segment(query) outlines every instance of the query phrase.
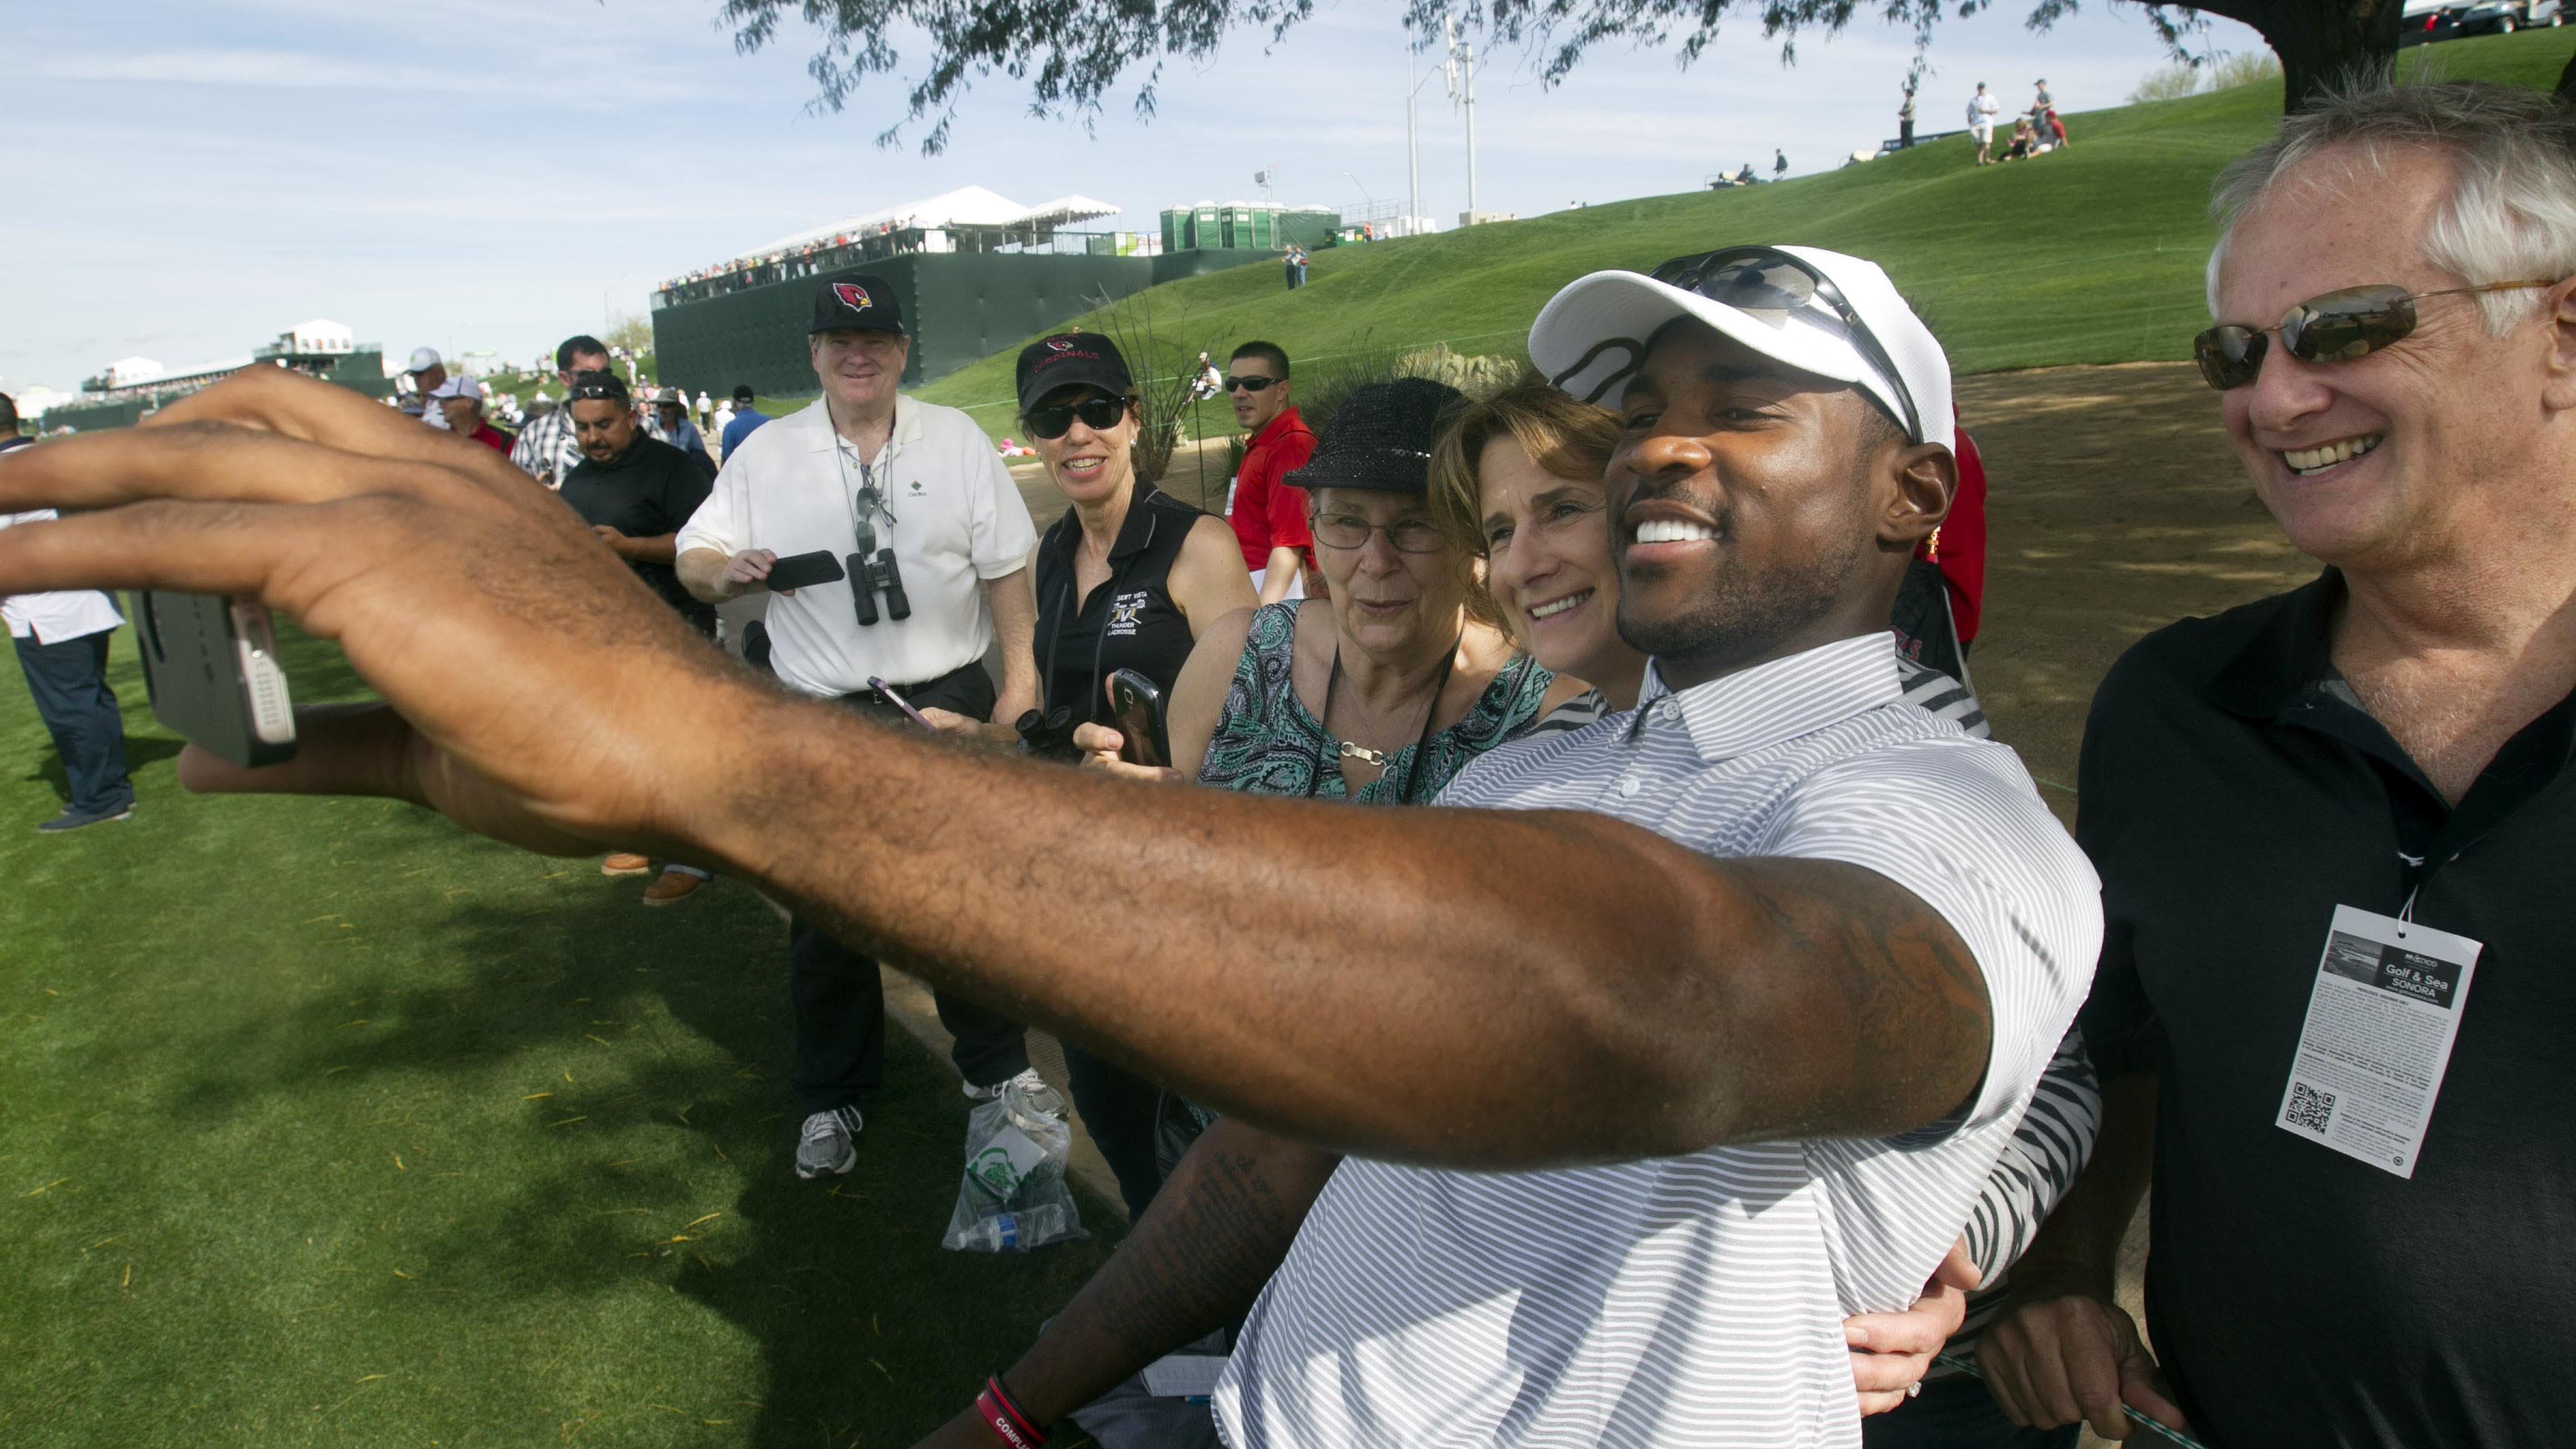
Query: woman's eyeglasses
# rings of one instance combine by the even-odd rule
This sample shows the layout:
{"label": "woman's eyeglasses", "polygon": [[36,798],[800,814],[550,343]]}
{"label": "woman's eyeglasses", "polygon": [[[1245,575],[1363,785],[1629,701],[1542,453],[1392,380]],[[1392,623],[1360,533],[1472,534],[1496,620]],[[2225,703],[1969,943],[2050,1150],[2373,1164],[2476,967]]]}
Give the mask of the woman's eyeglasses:
{"label": "woman's eyeglasses", "polygon": [[2393,284],[2360,286],[2322,294],[2291,307],[2273,329],[2221,323],[2200,333],[2193,340],[2194,358],[2205,381],[2214,389],[2228,391],[2254,383],[2268,348],[2268,335],[2277,331],[2288,354],[2311,363],[2348,361],[2362,357],[2409,337],[2419,324],[2415,302],[2433,297],[2487,293],[2556,286],[2554,280],[2504,282],[2415,293]]}
{"label": "woman's eyeglasses", "polygon": [[1265,390],[1277,383],[1279,379],[1258,375],[1228,376],[1223,382],[1224,390],[1230,393],[1239,390],[1257,393]]}
{"label": "woman's eyeglasses", "polygon": [[1043,406],[1029,410],[1024,416],[1029,432],[1039,440],[1052,440],[1065,435],[1077,417],[1090,431],[1101,432],[1116,426],[1128,412],[1129,402],[1121,398],[1095,397],[1072,404]]}
{"label": "woman's eyeglasses", "polygon": [[1384,531],[1395,551],[1407,554],[1430,554],[1442,551],[1447,545],[1446,537],[1435,523],[1421,519],[1404,519],[1392,524],[1381,525],[1353,515],[1335,514],[1316,514],[1310,521],[1311,531],[1318,542],[1335,549],[1350,550],[1365,546],[1373,533]]}

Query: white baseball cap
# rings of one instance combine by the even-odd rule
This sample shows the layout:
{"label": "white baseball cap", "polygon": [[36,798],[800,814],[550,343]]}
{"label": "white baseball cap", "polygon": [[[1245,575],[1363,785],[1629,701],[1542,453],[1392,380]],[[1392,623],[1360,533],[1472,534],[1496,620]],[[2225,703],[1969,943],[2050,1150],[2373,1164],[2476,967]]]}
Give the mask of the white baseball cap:
{"label": "white baseball cap", "polygon": [[460,397],[481,401],[482,393],[477,383],[472,378],[459,374],[450,377],[431,391],[429,395],[434,401]]}
{"label": "white baseball cap", "polygon": [[410,357],[406,372],[415,374],[443,365],[438,351],[426,346],[415,348]]}
{"label": "white baseball cap", "polygon": [[[1676,285],[1633,271],[1598,271],[1567,285],[1546,304],[1533,325],[1528,348],[1533,362],[1556,386],[1585,401],[1599,401],[1642,363],[1647,342],[1660,327],[1681,316],[1696,318],[1734,341],[1797,371],[1862,389],[1898,420],[1915,419],[1916,440],[1951,445],[1955,427],[1950,371],[1940,345],[1876,263],[1808,246],[1730,248],[1668,263],[1657,269],[1688,285]],[[1724,257],[1715,273],[1700,263]]]}

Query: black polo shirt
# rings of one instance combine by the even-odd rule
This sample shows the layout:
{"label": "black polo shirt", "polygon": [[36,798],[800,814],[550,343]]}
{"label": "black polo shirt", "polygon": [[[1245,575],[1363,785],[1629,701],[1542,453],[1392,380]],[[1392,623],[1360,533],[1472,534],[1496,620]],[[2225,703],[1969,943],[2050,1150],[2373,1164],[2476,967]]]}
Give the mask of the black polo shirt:
{"label": "black polo shirt", "polygon": [[[564,476],[559,493],[587,524],[612,526],[629,537],[656,537],[677,533],[710,495],[713,471],[700,454],[690,454],[639,432],[626,452],[602,464],[585,458]],[[637,575],[697,630],[713,632],[714,608],[686,592],[671,562],[628,561]]]}
{"label": "black polo shirt", "polygon": [[[2576,1023],[2576,695],[2523,729],[2452,809],[2332,669],[2327,631],[2346,594],[2333,570],[2301,590],[2151,634],[2116,663],[2095,698],[2082,751],[2079,838],[2103,879],[2106,945],[2082,1027],[2102,1076],[2161,1070],[2147,1286],[2148,1330],[2192,1420],[2224,1449],[2538,1444],[2558,1439],[2576,1330],[2576,1135],[2566,1115]],[[2413,1178],[2400,1178],[2274,1126],[2331,919],[2338,904],[2395,916],[2414,891],[2413,920],[2484,943]]]}

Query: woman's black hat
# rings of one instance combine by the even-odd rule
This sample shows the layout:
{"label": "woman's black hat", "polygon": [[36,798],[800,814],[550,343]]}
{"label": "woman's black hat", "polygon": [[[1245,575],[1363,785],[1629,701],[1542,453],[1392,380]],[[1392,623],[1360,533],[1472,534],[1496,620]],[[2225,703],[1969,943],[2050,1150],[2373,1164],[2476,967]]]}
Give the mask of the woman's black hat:
{"label": "woman's black hat", "polygon": [[1049,336],[1024,348],[1018,356],[1016,375],[1018,405],[1024,414],[1050,393],[1079,386],[1094,387],[1111,396],[1124,398],[1134,390],[1131,375],[1119,347],[1107,336],[1088,332],[1071,332]]}
{"label": "woman's black hat", "polygon": [[1365,386],[1354,391],[1334,413],[1305,466],[1286,475],[1283,482],[1306,490],[1333,487],[1425,495],[1433,446],[1453,411],[1468,400],[1456,389],[1430,379],[1404,378]]}

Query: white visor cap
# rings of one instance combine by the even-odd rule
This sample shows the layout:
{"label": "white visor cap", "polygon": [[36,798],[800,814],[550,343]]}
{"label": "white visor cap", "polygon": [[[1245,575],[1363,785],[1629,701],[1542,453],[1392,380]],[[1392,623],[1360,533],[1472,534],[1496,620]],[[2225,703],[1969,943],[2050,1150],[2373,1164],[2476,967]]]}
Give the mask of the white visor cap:
{"label": "white visor cap", "polygon": [[[1655,330],[1678,317],[1695,317],[1731,339],[1794,370],[1863,389],[1900,421],[1907,413],[1894,381],[1864,356],[1832,309],[1813,305],[1788,311],[1744,310],[1630,271],[1601,271],[1569,283],[1548,302],[1533,324],[1529,353],[1541,373],[1574,397],[1615,407],[1616,396],[1596,396],[1624,370],[1634,370]],[[1833,283],[1897,369],[1923,428],[1922,440],[1952,447],[1955,421],[1949,368],[1941,346],[1874,262],[1810,246],[1771,247],[1805,262]]]}

